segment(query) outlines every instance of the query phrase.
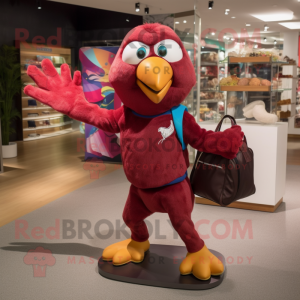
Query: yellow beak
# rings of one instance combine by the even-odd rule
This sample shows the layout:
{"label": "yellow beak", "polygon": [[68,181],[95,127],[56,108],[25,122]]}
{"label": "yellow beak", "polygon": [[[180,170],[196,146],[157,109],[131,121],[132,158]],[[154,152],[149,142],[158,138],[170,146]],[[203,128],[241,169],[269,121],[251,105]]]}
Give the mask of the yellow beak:
{"label": "yellow beak", "polygon": [[159,57],[149,57],[142,61],[139,65],[136,72],[137,84],[140,88],[150,100],[157,104],[161,102],[167,93],[172,84],[173,71],[171,65],[165,60]]}

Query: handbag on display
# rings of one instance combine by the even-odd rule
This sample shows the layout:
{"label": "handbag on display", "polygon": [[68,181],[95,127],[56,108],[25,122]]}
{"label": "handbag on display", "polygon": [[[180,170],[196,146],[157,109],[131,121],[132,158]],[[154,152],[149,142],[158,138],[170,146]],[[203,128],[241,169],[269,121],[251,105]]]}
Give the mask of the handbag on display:
{"label": "handbag on display", "polygon": [[[207,153],[198,151],[194,165],[191,173],[190,180],[193,192],[200,197],[205,198],[217,203],[222,206],[226,206],[233,202],[243,198],[245,198],[255,193],[256,190],[254,182],[254,157],[252,149],[249,148],[247,144],[246,136],[244,136],[243,143],[234,159],[228,159],[216,154]],[[235,119],[229,115],[225,115],[217,126],[215,132],[219,132],[221,128],[224,119],[229,118],[232,126],[236,125]]]}
{"label": "handbag on display", "polygon": [[36,125],[35,121],[30,120],[32,121],[27,121],[28,123],[28,128],[35,128],[36,126]]}
{"label": "handbag on display", "polygon": [[37,117],[40,115],[37,113],[28,113],[27,116],[30,117]]}
{"label": "handbag on display", "polygon": [[28,107],[36,107],[37,105],[37,104],[36,100],[32,99],[29,99],[28,102]]}

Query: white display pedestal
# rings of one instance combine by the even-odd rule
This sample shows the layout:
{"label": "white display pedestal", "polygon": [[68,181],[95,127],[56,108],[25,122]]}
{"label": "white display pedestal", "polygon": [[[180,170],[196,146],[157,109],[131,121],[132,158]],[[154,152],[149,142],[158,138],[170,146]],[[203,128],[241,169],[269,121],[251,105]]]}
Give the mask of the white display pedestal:
{"label": "white display pedestal", "polygon": [[[256,193],[253,195],[233,203],[229,207],[240,208],[272,212],[275,211],[282,201],[285,189],[286,177],[287,144],[288,124],[284,122],[279,122],[273,125],[266,125],[253,121],[244,121],[242,120],[237,122],[241,127],[246,136],[249,148],[253,149],[254,155],[254,180],[256,187]],[[200,122],[199,125],[203,128],[214,131],[218,123],[210,123]],[[212,201],[196,196],[196,203],[207,204],[215,205]],[[229,122],[228,122],[222,124],[222,131],[232,126]]]}

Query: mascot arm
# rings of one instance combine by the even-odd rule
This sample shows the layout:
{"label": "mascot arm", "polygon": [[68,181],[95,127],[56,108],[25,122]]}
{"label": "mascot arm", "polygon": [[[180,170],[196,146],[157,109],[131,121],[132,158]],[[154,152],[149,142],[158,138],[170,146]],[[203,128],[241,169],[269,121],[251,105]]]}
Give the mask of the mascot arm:
{"label": "mascot arm", "polygon": [[242,144],[242,141],[244,134],[241,130],[240,126],[236,125],[222,132],[216,132],[209,130],[203,129],[196,123],[195,119],[192,115],[185,111],[183,119],[183,138],[185,143],[190,145],[199,151],[211,153],[219,155],[229,159],[233,159],[236,155],[239,150],[239,148]]}
{"label": "mascot arm", "polygon": [[41,64],[43,72],[35,66],[32,65],[27,68],[27,73],[35,82],[38,87],[27,85],[24,90],[25,94],[47,105],[60,112],[69,116],[74,119],[94,126],[107,132],[116,133],[121,132],[118,123],[124,111],[123,107],[116,110],[108,110],[100,108],[98,105],[92,104],[86,101],[81,84],[81,74],[78,70],[74,74],[74,78],[72,79],[69,67],[66,63],[61,66],[61,77],[57,72],[57,71],[49,59],[44,59]]}

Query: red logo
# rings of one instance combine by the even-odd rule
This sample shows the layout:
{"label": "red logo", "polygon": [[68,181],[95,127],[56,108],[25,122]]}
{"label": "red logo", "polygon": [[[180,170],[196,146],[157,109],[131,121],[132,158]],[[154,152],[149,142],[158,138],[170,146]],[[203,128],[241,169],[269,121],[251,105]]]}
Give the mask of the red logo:
{"label": "red logo", "polygon": [[46,277],[46,270],[47,266],[52,266],[55,264],[56,260],[51,251],[42,247],[38,247],[35,249],[29,250],[26,255],[25,255],[23,260],[26,265],[32,265],[33,269],[33,277]]}
{"label": "red logo", "polygon": [[98,179],[100,171],[103,171],[107,168],[106,167],[102,160],[100,160],[96,158],[92,158],[92,159],[85,162],[83,166],[84,171],[85,170],[89,170],[90,174],[90,179]]}

